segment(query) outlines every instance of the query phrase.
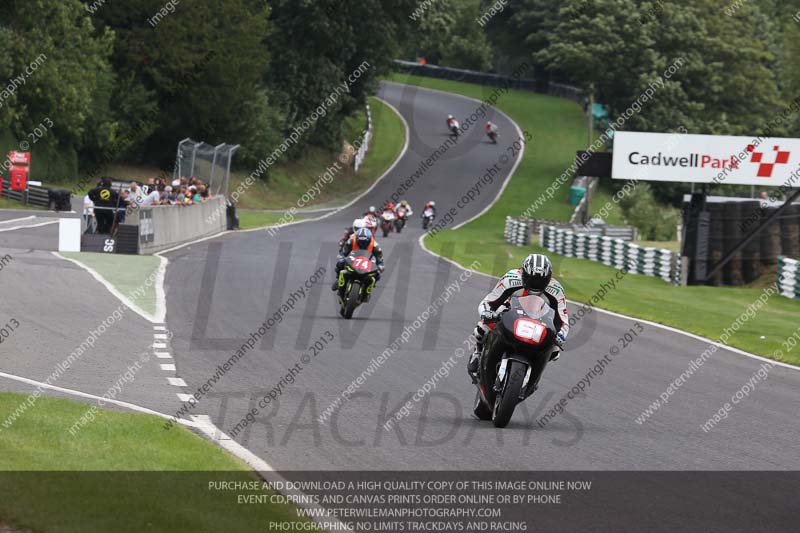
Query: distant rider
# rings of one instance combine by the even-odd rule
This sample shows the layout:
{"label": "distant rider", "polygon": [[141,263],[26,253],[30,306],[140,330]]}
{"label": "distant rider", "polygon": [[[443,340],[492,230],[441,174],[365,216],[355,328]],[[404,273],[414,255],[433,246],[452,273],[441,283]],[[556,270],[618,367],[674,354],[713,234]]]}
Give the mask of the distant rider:
{"label": "distant rider", "polygon": [[489,120],[486,124],[486,129],[487,135],[491,135],[492,133],[496,134],[498,130],[496,125],[490,121]]}
{"label": "distant rider", "polygon": [[376,279],[376,284],[379,280],[384,269],[383,253],[381,247],[375,239],[371,231],[367,228],[360,228],[354,234],[350,236],[340,248],[335,269],[334,283],[331,290],[336,291],[339,289],[338,280],[340,271],[344,268],[346,259],[351,252],[358,250],[364,250],[370,253],[370,259],[374,259],[379,269]]}
{"label": "distant rider", "polygon": [[425,214],[429,209],[433,215],[434,219],[436,215],[435,201],[430,201],[426,203],[421,216],[423,218],[425,218]]}
{"label": "distant rider", "polygon": [[486,335],[489,329],[486,323],[494,320],[500,316],[496,309],[501,305],[506,303],[513,296],[523,296],[532,295],[543,296],[557,312],[558,321],[556,325],[559,329],[556,340],[557,350],[551,355],[550,360],[554,361],[558,359],[566,341],[569,330],[569,324],[565,293],[560,283],[552,277],[552,266],[548,257],[542,254],[530,254],[524,261],[521,268],[510,270],[500,279],[494,288],[482,301],[479,306],[480,319],[473,333],[476,341],[476,348],[468,364],[468,372],[473,375],[478,371],[481,354]]}
{"label": "distant rider", "polygon": [[407,217],[412,215],[414,213],[413,212],[408,201],[406,200],[401,200],[397,206],[395,210],[396,213],[401,208],[405,209]]}

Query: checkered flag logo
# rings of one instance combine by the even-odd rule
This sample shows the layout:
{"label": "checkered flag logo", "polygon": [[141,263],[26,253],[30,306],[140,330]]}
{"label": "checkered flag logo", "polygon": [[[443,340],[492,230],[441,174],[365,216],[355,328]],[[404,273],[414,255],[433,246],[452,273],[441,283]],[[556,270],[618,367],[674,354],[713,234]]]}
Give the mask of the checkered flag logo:
{"label": "checkered flag logo", "polygon": [[774,146],[773,150],[776,154],[774,162],[768,162],[764,161],[765,154],[762,152],[756,152],[754,145],[749,145],[747,149],[751,152],[750,162],[759,164],[759,168],[757,173],[757,177],[763,177],[768,178],[772,176],[775,165],[782,164],[787,164],[789,161],[790,152],[780,150],[779,146]]}

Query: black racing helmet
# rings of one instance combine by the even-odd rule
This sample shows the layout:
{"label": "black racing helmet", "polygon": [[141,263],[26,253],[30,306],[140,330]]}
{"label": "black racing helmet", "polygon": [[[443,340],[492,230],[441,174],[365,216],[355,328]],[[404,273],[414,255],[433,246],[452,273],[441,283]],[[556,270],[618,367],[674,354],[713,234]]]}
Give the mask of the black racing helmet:
{"label": "black racing helmet", "polygon": [[523,287],[529,291],[536,293],[541,293],[549,284],[552,278],[552,265],[548,257],[542,254],[530,254],[524,261],[522,267],[522,279]]}

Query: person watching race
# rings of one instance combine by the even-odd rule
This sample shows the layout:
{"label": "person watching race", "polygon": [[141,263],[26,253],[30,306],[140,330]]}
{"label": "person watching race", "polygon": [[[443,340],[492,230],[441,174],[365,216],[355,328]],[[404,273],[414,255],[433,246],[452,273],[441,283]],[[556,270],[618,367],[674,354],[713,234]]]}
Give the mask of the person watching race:
{"label": "person watching race", "polygon": [[379,280],[384,269],[383,253],[381,247],[375,239],[371,231],[367,228],[359,228],[355,233],[348,238],[340,248],[336,263],[334,280],[332,290],[336,292],[339,288],[339,273],[344,267],[347,256],[353,251],[360,250],[364,250],[370,253],[370,259],[374,259],[379,269],[376,279],[376,285]]}
{"label": "person watching race", "polygon": [[563,350],[569,330],[569,323],[565,292],[560,283],[552,277],[552,265],[548,257],[542,254],[530,254],[524,261],[521,268],[513,269],[507,272],[481,302],[479,308],[480,319],[473,333],[476,343],[476,347],[468,364],[468,372],[473,377],[478,371],[485,338],[489,330],[487,323],[496,320],[501,314],[497,309],[508,302],[511,297],[533,295],[544,297],[556,311],[558,331],[556,341],[557,348],[550,357],[550,361],[556,361]]}

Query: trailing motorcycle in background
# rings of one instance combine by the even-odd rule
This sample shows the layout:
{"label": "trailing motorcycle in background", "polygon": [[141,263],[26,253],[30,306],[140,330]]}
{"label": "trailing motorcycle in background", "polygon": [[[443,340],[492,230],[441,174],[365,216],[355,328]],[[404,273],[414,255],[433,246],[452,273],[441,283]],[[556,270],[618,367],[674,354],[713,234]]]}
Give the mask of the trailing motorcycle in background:
{"label": "trailing motorcycle in background", "polygon": [[394,222],[395,228],[398,234],[401,232],[407,221],[407,217],[411,215],[412,213],[402,206],[397,208],[396,215]]}
{"label": "trailing motorcycle in background", "polygon": [[497,144],[498,140],[498,133],[495,131],[489,131],[488,130],[487,135],[493,144]]}
{"label": "trailing motorcycle in background", "polygon": [[382,220],[381,223],[381,227],[383,234],[384,238],[388,237],[389,233],[394,230],[394,224],[395,216],[394,212],[389,209],[383,211],[381,215]]}
{"label": "trailing motorcycle in background", "polygon": [[451,134],[457,137],[459,134],[459,124],[457,120],[453,119],[453,120],[448,121],[448,129],[450,130]]}
{"label": "trailing motorcycle in background", "polygon": [[517,405],[535,392],[544,369],[556,347],[556,312],[546,297],[531,295],[511,298],[509,304],[495,322],[488,324],[490,329],[485,342],[478,371],[472,380],[478,387],[473,412],[480,420],[492,420],[495,426],[501,428],[507,426]]}
{"label": "trailing motorcycle in background", "polygon": [[339,273],[338,284],[339,288],[338,295],[340,303],[340,315],[347,319],[352,318],[353,312],[360,304],[368,302],[372,291],[377,281],[377,276],[380,271],[378,265],[371,256],[371,252],[364,250],[353,250],[345,260],[345,266]]}
{"label": "trailing motorcycle in background", "polygon": [[432,208],[426,208],[423,212],[422,216],[423,222],[423,229],[427,231],[428,227],[433,220],[435,216]]}
{"label": "trailing motorcycle in background", "polygon": [[377,235],[378,221],[378,217],[370,213],[363,218],[364,222],[366,228],[370,230],[373,235]]}

